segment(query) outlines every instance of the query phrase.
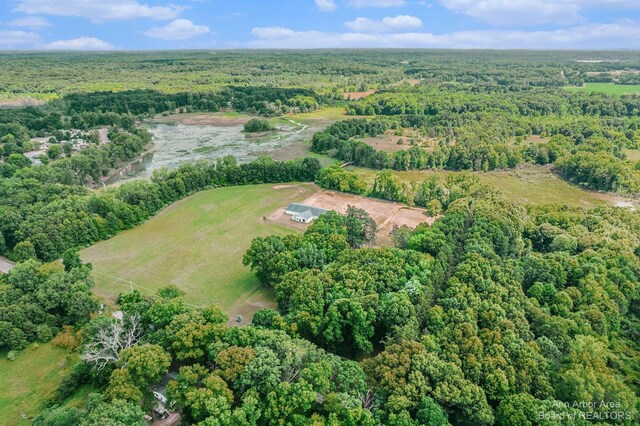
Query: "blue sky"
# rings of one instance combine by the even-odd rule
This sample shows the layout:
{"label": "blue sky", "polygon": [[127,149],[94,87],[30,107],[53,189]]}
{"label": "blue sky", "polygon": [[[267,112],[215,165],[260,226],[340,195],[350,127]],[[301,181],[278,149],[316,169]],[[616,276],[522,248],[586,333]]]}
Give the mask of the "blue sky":
{"label": "blue sky", "polygon": [[36,49],[93,50],[266,48],[360,48],[383,47],[433,48],[630,49],[640,49],[640,0],[276,0],[0,0],[0,50]]}

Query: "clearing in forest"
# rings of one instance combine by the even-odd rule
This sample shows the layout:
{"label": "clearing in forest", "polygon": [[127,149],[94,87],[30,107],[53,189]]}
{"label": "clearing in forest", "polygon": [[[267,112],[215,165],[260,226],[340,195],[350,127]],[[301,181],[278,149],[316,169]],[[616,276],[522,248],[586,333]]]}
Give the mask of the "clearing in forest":
{"label": "clearing in forest", "polygon": [[625,94],[640,93],[640,85],[627,85],[608,83],[587,83],[580,87],[567,87],[568,90],[585,92],[589,93],[594,92],[612,94],[620,95]]}
{"label": "clearing in forest", "polygon": [[[512,170],[499,170],[488,172],[474,172],[481,182],[501,191],[507,199],[527,205],[550,204],[563,204],[573,207],[594,207],[604,205],[609,205],[623,207],[631,207],[636,203],[622,195],[587,190],[564,180],[552,172],[549,166],[526,165]],[[439,170],[422,170],[420,171],[393,171],[394,175],[407,184],[422,182],[431,176],[436,175],[445,179],[446,175],[460,172]],[[365,179],[370,186],[381,171],[353,167],[349,167]]]}
{"label": "clearing in forest", "polygon": [[[328,210],[333,210],[345,214],[349,205],[365,210],[370,214],[378,226],[377,243],[381,245],[391,245],[390,233],[395,225],[401,226],[405,225],[413,228],[422,223],[432,224],[437,218],[427,216],[424,209],[412,207],[399,203],[332,191],[322,190],[314,193],[299,203]],[[303,224],[292,221],[290,216],[285,214],[285,204],[266,217],[271,222],[302,230],[306,229],[308,225]]]}
{"label": "clearing in forest", "polygon": [[376,93],[376,91],[374,90],[368,90],[370,91],[351,92],[347,92],[343,93],[343,98],[346,100],[358,100],[363,99],[367,97]]}
{"label": "clearing in forest", "polygon": [[383,134],[376,137],[369,137],[361,139],[366,144],[378,150],[390,153],[406,150],[414,146],[418,146],[427,150],[432,149],[437,143],[437,138],[429,138],[417,130],[411,129],[401,129],[399,130],[388,130]]}
{"label": "clearing in forest", "polygon": [[317,187],[311,184],[291,185],[260,185],[220,188],[202,192],[174,204],[145,223],[131,230],[125,231],[113,238],[90,247],[81,253],[82,259],[94,265],[95,293],[112,304],[121,292],[134,288],[151,295],[164,286],[174,284],[184,291],[186,302],[200,306],[213,304],[219,307],[233,319],[242,314],[245,323],[250,322],[254,312],[262,308],[275,306],[271,292],[259,284],[254,274],[242,264],[242,259],[253,238],[261,236],[282,235],[294,232],[291,228],[264,221],[263,217],[279,207],[303,200],[316,191]]}

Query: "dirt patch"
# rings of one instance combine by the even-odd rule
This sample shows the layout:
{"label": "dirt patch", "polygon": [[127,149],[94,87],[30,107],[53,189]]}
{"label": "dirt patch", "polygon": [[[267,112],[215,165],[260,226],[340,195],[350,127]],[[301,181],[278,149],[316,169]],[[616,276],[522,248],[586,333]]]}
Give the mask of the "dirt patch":
{"label": "dirt patch", "polygon": [[[422,223],[434,223],[437,218],[427,216],[425,210],[398,203],[331,191],[322,190],[305,199],[300,203],[322,208],[328,210],[334,210],[341,213],[346,213],[347,207],[351,205],[363,209],[369,213],[378,226],[377,243],[382,246],[391,245],[390,233],[395,225],[401,226],[405,225],[413,228]],[[304,230],[309,226],[292,221],[290,216],[285,214],[285,205],[266,217],[266,220],[284,225],[299,230]]]}
{"label": "dirt patch", "polygon": [[346,100],[358,100],[363,99],[367,97],[376,93],[376,91],[374,90],[368,90],[370,91],[358,92],[347,92],[343,93],[343,98]]}
{"label": "dirt patch", "polygon": [[31,106],[41,106],[45,104],[45,101],[29,97],[16,97],[18,98],[6,99],[0,99],[0,108],[21,108]]}
{"label": "dirt patch", "polygon": [[414,146],[419,146],[426,149],[432,148],[437,144],[437,140],[434,138],[430,138],[420,135],[418,131],[410,129],[403,129],[399,131],[391,130],[386,131],[385,134],[375,137],[370,137],[362,139],[363,142],[377,150],[393,153],[406,150]]}
{"label": "dirt patch", "polygon": [[281,185],[277,185],[273,186],[273,189],[278,190],[292,188],[298,187],[301,185],[295,184],[283,184]]}
{"label": "dirt patch", "polygon": [[150,121],[161,123],[178,123],[186,125],[208,125],[218,127],[234,127],[243,125],[251,119],[249,116],[227,116],[217,113],[188,113],[184,114],[178,114],[166,116],[159,116]]}
{"label": "dirt patch", "polygon": [[[254,314],[258,311],[264,309],[277,309],[277,304],[275,301],[275,292],[271,289],[264,289],[253,292],[250,292],[244,295],[233,305],[229,311],[230,313],[228,324],[230,326],[245,326],[251,324]],[[241,317],[241,321],[238,321],[239,317]]]}

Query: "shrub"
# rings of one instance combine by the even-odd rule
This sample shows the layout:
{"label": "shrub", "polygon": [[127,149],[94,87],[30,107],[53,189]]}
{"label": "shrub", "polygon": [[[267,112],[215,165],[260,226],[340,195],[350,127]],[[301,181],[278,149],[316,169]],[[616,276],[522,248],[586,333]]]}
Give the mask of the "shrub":
{"label": "shrub", "polygon": [[250,133],[263,132],[275,130],[275,128],[268,120],[255,118],[248,121],[244,126],[244,130],[246,133]]}

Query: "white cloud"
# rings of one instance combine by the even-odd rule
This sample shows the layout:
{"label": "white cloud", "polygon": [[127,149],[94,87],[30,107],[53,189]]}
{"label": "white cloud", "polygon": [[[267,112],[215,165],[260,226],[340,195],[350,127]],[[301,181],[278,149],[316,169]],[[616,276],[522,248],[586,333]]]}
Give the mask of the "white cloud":
{"label": "white cloud", "polygon": [[7,49],[30,48],[35,44],[41,42],[41,37],[36,33],[32,32],[9,30],[0,30],[0,49]]}
{"label": "white cloud", "polygon": [[144,33],[149,37],[172,41],[189,39],[199,35],[210,33],[209,27],[205,25],[195,25],[192,21],[185,19],[177,19],[161,27],[152,27]]}
{"label": "white cloud", "polygon": [[393,17],[386,17],[381,20],[372,20],[361,16],[353,21],[346,22],[345,25],[351,30],[357,32],[363,32],[378,33],[392,31],[414,29],[422,27],[423,23],[419,18],[407,15],[400,15]]}
{"label": "white cloud", "polygon": [[484,22],[500,25],[535,25],[551,23],[556,24],[574,23],[582,20],[581,11],[588,8],[606,9],[611,8],[634,9],[640,10],[640,3],[636,0],[502,0],[440,0],[441,4],[447,8],[456,12],[462,13]]}
{"label": "white cloud", "polygon": [[164,6],[151,6],[147,4],[142,4],[135,0],[18,0],[18,5],[12,10],[29,14],[39,14],[59,16],[71,16],[87,18],[95,22],[100,22],[110,20],[120,20],[142,18],[147,18],[161,20],[172,19],[178,16],[186,7],[171,4]]}
{"label": "white cloud", "polygon": [[336,10],[338,6],[337,5],[334,0],[315,0],[315,3],[317,7],[320,11],[326,12],[330,12]]}
{"label": "white cloud", "polygon": [[394,17],[387,17],[383,18],[382,23],[387,27],[393,30],[408,29],[414,29],[422,27],[423,23],[420,19],[414,16],[406,15],[399,15]]}
{"label": "white cloud", "polygon": [[252,34],[257,37],[261,39],[283,39],[296,36],[296,32],[290,29],[285,28],[281,27],[257,27],[252,29]]}
{"label": "white cloud", "polygon": [[626,21],[621,23],[605,24],[588,24],[564,29],[549,31],[491,30],[464,31],[441,34],[434,34],[426,32],[418,32],[383,34],[368,34],[351,32],[343,33],[333,33],[317,31],[295,31],[285,28],[255,28],[252,33],[258,38],[248,43],[248,47],[257,48],[439,48],[526,49],[640,49],[640,21]]}
{"label": "white cloud", "polygon": [[18,18],[11,21],[6,24],[14,27],[23,27],[32,29],[36,29],[49,27],[53,25],[45,19],[41,17],[31,16],[26,17]]}
{"label": "white cloud", "polygon": [[60,40],[45,44],[44,49],[53,50],[111,50],[115,47],[109,43],[94,37],[82,37],[74,39]]}
{"label": "white cloud", "polygon": [[348,5],[354,8],[367,8],[371,7],[376,8],[382,8],[401,7],[406,4],[406,0],[349,0]]}

